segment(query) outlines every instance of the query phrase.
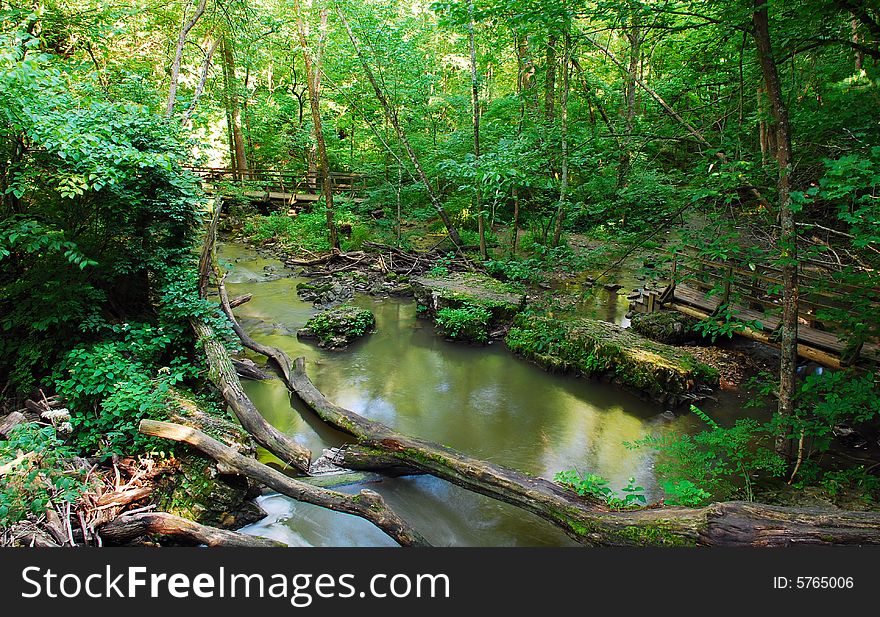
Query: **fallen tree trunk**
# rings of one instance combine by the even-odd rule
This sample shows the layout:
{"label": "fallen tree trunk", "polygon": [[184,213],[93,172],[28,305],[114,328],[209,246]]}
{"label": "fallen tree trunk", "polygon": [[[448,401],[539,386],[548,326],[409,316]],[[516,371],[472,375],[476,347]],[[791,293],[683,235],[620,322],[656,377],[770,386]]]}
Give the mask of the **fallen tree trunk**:
{"label": "fallen tree trunk", "polygon": [[243,533],[205,526],[188,519],[164,512],[143,512],[134,514],[124,514],[98,528],[102,538],[115,544],[124,544],[144,535],[155,535],[178,538],[191,542],[211,546],[256,547],[284,547],[284,543]]}
{"label": "fallen tree trunk", "polygon": [[242,474],[294,499],[360,517],[371,522],[402,546],[431,546],[425,539],[387,506],[380,494],[364,489],[357,495],[349,495],[325,489],[295,480],[272,468],[240,454],[232,448],[224,445],[198,430],[173,423],[149,420],[142,420],[139,429],[141,433],[187,443],[226,467]]}
{"label": "fallen tree trunk", "polygon": [[24,413],[17,411],[13,411],[3,418],[0,422],[0,440],[8,439],[9,434],[13,428],[22,423],[27,419]]}
{"label": "fallen tree trunk", "polygon": [[231,359],[232,363],[237,375],[241,378],[258,381],[270,379],[273,377],[271,376],[249,361],[242,361]]}
{"label": "fallen tree trunk", "polygon": [[230,301],[230,305],[233,309],[241,305],[250,301],[253,297],[253,293],[249,293],[238,296]]}
{"label": "fallen tree trunk", "polygon": [[309,450],[302,446],[267,422],[242,389],[241,383],[227,351],[210,326],[199,319],[191,319],[191,325],[202,345],[208,361],[209,377],[221,392],[224,399],[233,411],[244,429],[254,437],[255,441],[287,463],[307,475],[310,467],[311,454]]}

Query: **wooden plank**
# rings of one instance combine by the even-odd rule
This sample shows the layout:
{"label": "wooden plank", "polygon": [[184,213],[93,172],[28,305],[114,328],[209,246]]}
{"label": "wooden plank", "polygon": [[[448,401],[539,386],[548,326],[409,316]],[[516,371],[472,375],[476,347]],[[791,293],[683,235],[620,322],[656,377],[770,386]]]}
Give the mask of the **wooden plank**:
{"label": "wooden plank", "polygon": [[708,297],[702,292],[683,285],[677,285],[674,292],[673,301],[681,301],[707,311],[709,313],[714,312],[718,307],[721,299],[715,296]]}

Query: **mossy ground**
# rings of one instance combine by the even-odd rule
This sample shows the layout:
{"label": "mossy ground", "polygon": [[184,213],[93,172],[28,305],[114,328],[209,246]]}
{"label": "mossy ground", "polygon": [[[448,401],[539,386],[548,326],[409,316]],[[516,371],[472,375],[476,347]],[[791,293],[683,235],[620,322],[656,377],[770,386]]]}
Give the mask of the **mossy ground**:
{"label": "mossy ground", "polygon": [[678,345],[695,341],[701,341],[703,337],[694,327],[698,323],[696,319],[675,311],[665,310],[647,314],[637,313],[631,319],[631,329],[641,335],[656,341],[672,345]]}
{"label": "mossy ground", "polygon": [[521,287],[500,281],[484,274],[457,272],[440,276],[428,276],[412,279],[412,289],[421,315],[433,318],[441,335],[458,340],[483,343],[488,340],[490,328],[510,323],[525,306],[526,297]]}
{"label": "mossy ground", "polygon": [[664,406],[675,407],[700,385],[716,386],[718,382],[718,374],[716,370],[700,362],[690,354],[674,347],[653,341],[609,322],[580,318],[558,320],[545,317],[528,316],[517,320],[506,339],[509,348],[549,369],[564,371],[574,371],[588,375],[609,376],[615,381],[640,393]]}

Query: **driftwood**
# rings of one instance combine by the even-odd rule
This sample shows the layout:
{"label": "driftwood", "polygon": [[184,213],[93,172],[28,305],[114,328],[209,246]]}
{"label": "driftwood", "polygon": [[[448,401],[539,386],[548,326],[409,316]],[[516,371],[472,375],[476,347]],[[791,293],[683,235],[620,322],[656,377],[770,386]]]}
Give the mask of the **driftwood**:
{"label": "driftwood", "polygon": [[13,411],[2,419],[0,422],[0,440],[4,440],[7,439],[9,434],[14,427],[26,421],[26,415],[18,411]]}
{"label": "driftwood", "polygon": [[286,545],[276,541],[232,531],[202,525],[191,520],[163,512],[142,512],[134,514],[124,514],[101,526],[99,530],[103,539],[114,544],[124,544],[144,535],[155,535],[182,539],[190,542],[212,546],[253,547],[277,547]]}
{"label": "driftwood", "polygon": [[210,379],[220,391],[224,399],[233,411],[244,429],[262,446],[306,475],[310,466],[311,454],[309,450],[302,446],[267,422],[243,390],[238,376],[227,351],[210,326],[199,319],[192,319],[190,323],[203,347],[208,363]]}
{"label": "driftwood", "polygon": [[142,420],[139,429],[141,433],[187,443],[218,462],[226,468],[234,470],[279,492],[301,501],[360,517],[371,522],[402,546],[429,546],[428,542],[387,506],[381,496],[374,492],[365,489],[353,496],[325,489],[295,480],[276,470],[243,455],[198,430],[173,423],[148,420]]}
{"label": "driftwood", "polygon": [[250,301],[253,297],[253,293],[248,293],[236,297],[230,300],[230,307],[235,308]]}
{"label": "driftwood", "polygon": [[232,358],[232,363],[238,376],[242,378],[259,381],[273,378],[272,376],[266,373],[250,361],[240,361]]}

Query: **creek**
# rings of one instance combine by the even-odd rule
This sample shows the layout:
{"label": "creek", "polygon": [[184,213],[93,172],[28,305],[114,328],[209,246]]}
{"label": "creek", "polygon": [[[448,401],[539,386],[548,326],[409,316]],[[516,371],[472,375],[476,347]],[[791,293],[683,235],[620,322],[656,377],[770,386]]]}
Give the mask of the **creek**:
{"label": "creek", "polygon": [[[219,248],[219,258],[233,266],[225,282],[231,296],[252,292],[253,299],[234,310],[242,325],[258,341],[281,348],[292,357],[305,356],[310,377],[329,400],[391,426],[401,432],[443,444],[477,457],[550,479],[558,471],[574,468],[607,478],[612,488],[621,489],[632,476],[650,501],[661,496],[654,472],[654,453],[646,448],[633,449],[624,445],[646,436],[694,430],[698,424],[690,414],[672,415],[612,385],[573,376],[551,374],[511,354],[500,341],[481,347],[449,342],[436,335],[432,323],[418,318],[412,298],[377,298],[357,294],[352,302],[375,312],[377,330],[342,351],[327,351],[298,340],[295,333],[318,310],[297,296],[296,284],[308,279],[294,277],[278,260],[268,259],[243,246],[226,243]],[[550,546],[574,544],[561,530],[527,512],[429,476],[389,478],[365,486],[381,494],[390,506],[437,546]],[[278,494],[267,494],[257,499],[269,516],[242,531],[281,540],[293,546],[388,546],[394,542],[365,520],[294,501]],[[279,379],[258,382],[244,380],[245,390],[267,420],[310,449],[316,458],[324,450],[353,440],[326,426],[289,393]],[[740,409],[736,401],[723,401],[711,408],[713,416],[722,420]],[[620,322],[622,315],[618,305],[610,305],[600,317]],[[337,490],[355,493],[364,486],[348,486]],[[263,462],[279,462],[263,451]],[[265,358],[251,356],[261,364]]]}

